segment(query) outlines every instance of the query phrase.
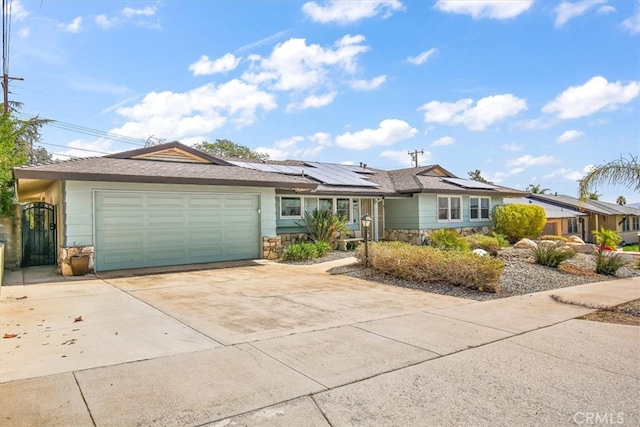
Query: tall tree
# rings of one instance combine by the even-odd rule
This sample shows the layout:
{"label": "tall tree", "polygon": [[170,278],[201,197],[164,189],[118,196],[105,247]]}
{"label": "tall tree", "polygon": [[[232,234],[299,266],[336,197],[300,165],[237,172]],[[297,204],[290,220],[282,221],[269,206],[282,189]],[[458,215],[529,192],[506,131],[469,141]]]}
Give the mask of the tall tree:
{"label": "tall tree", "polygon": [[587,199],[591,200],[598,201],[601,194],[596,191],[594,192],[589,192],[587,195]]}
{"label": "tall tree", "polygon": [[50,160],[50,156],[44,148],[33,146],[40,138],[40,130],[49,120],[34,118],[27,120],[21,120],[14,117],[17,110],[22,106],[18,103],[12,103],[8,112],[0,115],[0,215],[11,215],[15,212],[13,206],[15,202],[14,184],[11,168],[33,162],[36,158]]}
{"label": "tall tree", "polygon": [[640,192],[640,164],[638,161],[638,156],[634,156],[630,154],[630,158],[621,157],[613,161],[596,166],[579,181],[579,196],[581,200],[587,200],[591,191],[600,185],[621,185],[633,189],[637,192]]}
{"label": "tall tree", "polygon": [[625,197],[621,195],[619,196],[618,196],[616,200],[616,204],[622,206],[626,205],[627,202]]}
{"label": "tall tree", "polygon": [[542,188],[541,185],[535,184],[530,184],[530,185],[526,187],[525,191],[527,191],[533,194],[545,194],[551,190],[547,188]]}
{"label": "tall tree", "polygon": [[205,141],[201,143],[194,145],[194,148],[201,151],[216,157],[231,157],[261,160],[266,160],[269,158],[268,154],[253,151],[248,147],[238,144],[226,139],[216,139],[213,143]]}
{"label": "tall tree", "polygon": [[492,184],[494,183],[490,181],[483,177],[480,170],[476,168],[476,170],[468,172],[469,179],[480,182],[488,184]]}

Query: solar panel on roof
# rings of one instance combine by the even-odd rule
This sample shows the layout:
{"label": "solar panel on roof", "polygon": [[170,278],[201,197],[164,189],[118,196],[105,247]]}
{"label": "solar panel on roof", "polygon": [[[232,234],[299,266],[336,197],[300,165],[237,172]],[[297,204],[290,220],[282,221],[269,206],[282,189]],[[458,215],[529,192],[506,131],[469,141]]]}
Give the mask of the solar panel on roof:
{"label": "solar panel on roof", "polygon": [[359,176],[355,173],[342,165],[338,165],[308,162],[308,164],[313,167],[314,170],[307,169],[306,172],[311,176],[316,175],[318,179],[327,184],[334,185],[359,186],[374,187],[378,187],[378,184],[373,183]]}
{"label": "solar panel on roof", "polygon": [[477,189],[496,189],[497,187],[493,185],[471,180],[462,179],[458,178],[443,178],[444,181],[466,188]]}

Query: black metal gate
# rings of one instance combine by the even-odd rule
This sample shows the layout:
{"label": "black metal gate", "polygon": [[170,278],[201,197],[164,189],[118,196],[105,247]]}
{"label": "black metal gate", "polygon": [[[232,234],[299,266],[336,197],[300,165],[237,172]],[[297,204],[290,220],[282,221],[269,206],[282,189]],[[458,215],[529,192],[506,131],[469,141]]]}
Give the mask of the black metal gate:
{"label": "black metal gate", "polygon": [[57,246],[56,241],[56,217],[55,206],[42,202],[36,202],[23,205],[21,222],[22,234],[22,267],[45,265],[56,265]]}

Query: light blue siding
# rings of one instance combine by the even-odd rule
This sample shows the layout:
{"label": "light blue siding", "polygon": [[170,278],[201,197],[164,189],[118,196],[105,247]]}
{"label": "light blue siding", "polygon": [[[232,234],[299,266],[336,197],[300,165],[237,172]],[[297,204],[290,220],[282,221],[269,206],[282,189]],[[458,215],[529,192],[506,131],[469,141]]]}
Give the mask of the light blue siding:
{"label": "light blue siding", "polygon": [[470,197],[490,197],[491,201],[491,211],[495,206],[503,204],[503,196],[473,195],[474,196],[462,195],[462,221],[439,222],[437,212],[437,196],[460,196],[456,194],[419,194],[419,210],[420,212],[419,229],[453,228],[470,227],[488,227],[493,225],[492,220],[470,220]]}
{"label": "light blue siding", "polygon": [[414,197],[398,199],[386,198],[384,206],[385,206],[385,228],[390,229],[419,229],[420,225],[419,218],[421,218],[420,213],[419,196],[412,196]]}

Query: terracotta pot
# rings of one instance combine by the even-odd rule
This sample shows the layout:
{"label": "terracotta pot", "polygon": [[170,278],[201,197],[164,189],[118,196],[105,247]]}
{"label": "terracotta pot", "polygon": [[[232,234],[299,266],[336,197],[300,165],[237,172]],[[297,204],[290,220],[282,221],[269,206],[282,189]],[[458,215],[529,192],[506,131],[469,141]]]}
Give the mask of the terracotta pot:
{"label": "terracotta pot", "polygon": [[89,262],[89,255],[77,255],[75,256],[71,256],[70,261],[71,269],[74,276],[82,276],[86,274],[88,270]]}

